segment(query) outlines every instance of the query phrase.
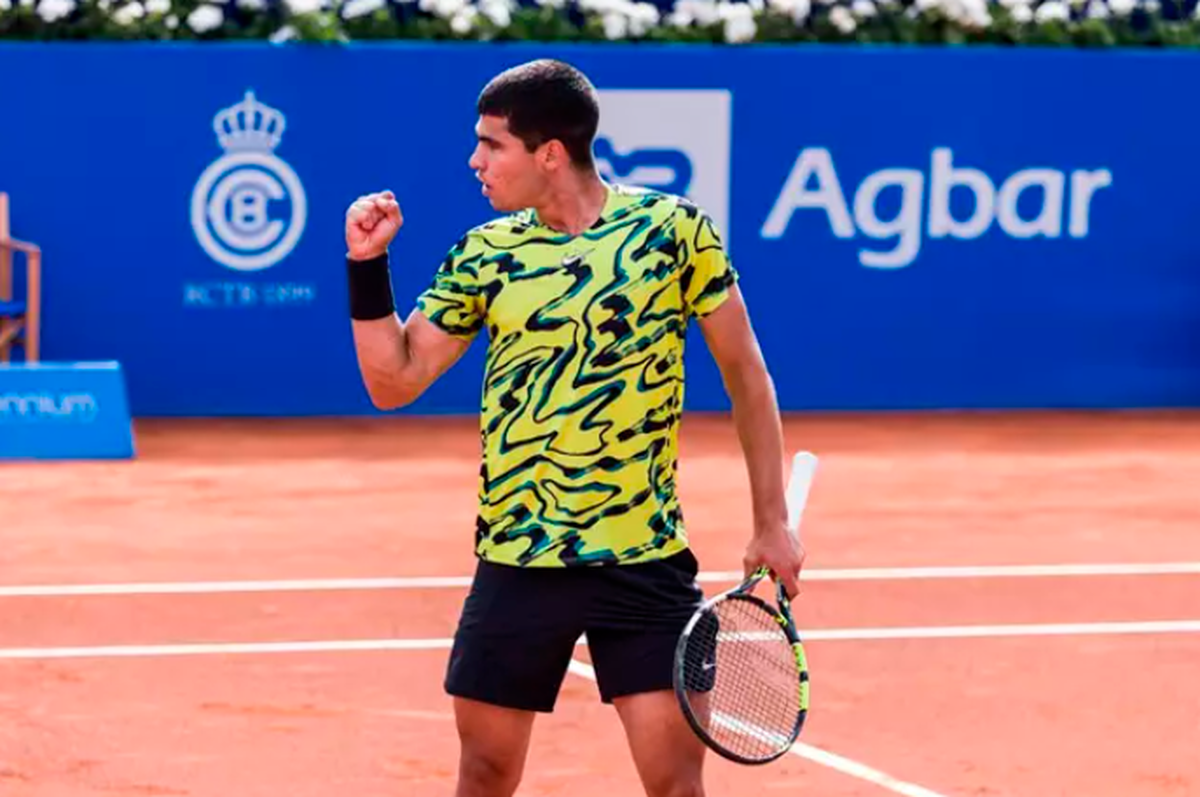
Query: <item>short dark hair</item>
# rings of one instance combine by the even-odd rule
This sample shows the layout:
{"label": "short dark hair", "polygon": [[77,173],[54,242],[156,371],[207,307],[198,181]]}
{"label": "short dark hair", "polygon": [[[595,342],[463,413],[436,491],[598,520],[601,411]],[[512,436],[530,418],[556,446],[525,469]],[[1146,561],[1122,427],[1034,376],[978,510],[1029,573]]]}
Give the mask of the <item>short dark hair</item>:
{"label": "short dark hair", "polygon": [[581,71],[563,62],[550,59],[539,59],[510,68],[493,78],[481,92],[477,104],[478,114],[505,118],[511,133],[522,141],[530,153],[545,142],[556,139],[560,141],[577,167],[588,167],[593,163],[592,147],[599,123],[599,106],[595,87]]}

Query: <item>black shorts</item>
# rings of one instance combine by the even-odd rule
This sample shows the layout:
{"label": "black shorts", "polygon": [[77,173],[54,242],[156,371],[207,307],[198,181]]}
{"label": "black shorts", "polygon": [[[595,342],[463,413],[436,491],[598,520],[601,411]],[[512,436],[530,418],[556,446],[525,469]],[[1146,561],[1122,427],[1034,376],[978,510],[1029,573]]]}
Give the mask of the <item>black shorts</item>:
{"label": "black shorts", "polygon": [[603,703],[620,696],[672,688],[673,657],[679,635],[704,596],[696,580],[698,565],[694,555],[688,549],[663,560],[632,564],[557,568],[522,568],[479,561],[471,590],[466,598],[447,666],[445,689],[449,694],[501,706],[543,712],[552,711],[578,640],[585,634]]}

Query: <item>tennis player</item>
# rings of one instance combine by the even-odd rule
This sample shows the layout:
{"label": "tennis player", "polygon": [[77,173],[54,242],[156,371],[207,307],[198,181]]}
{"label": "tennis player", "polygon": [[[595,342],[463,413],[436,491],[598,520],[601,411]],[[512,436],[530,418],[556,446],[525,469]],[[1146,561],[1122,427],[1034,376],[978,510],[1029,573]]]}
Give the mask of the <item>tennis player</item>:
{"label": "tennis player", "polygon": [[585,75],[560,61],[538,60],[509,69],[492,79],[478,98],[477,145],[468,162],[498,217],[469,231],[453,245],[405,321],[396,313],[389,269],[389,245],[402,225],[401,209],[390,190],[359,197],[348,209],[345,222],[352,330],[362,379],[375,406],[391,410],[411,403],[461,357],[481,330],[489,339],[481,407],[482,462],[474,546],[478,565],[457,628],[444,683],[454,705],[461,748],[456,797],[509,797],[520,784],[535,716],[553,709],[577,642],[585,632],[602,701],[615,706],[645,790],[650,797],[701,797],[704,747],[689,728],[671,690],[674,647],[684,625],[702,598],[677,492],[678,436],[684,400],[684,346],[686,326],[694,318],[722,374],[748,469],[754,519],[743,563],[747,573],[765,564],[794,596],[804,551],[786,524],[784,450],[775,393],[738,288],[738,277],[708,214],[683,197],[606,182],[598,173],[591,152],[599,121],[597,93]]}

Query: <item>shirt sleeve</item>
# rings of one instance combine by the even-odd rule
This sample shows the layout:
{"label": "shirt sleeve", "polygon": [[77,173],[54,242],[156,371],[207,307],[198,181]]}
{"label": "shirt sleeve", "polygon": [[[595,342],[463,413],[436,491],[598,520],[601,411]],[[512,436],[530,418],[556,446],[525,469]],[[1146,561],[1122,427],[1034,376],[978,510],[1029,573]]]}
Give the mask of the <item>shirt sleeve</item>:
{"label": "shirt sleeve", "polygon": [[738,280],[738,274],[724,246],[719,233],[711,217],[690,201],[681,198],[675,216],[676,237],[681,269],[681,283],[685,308],[689,317],[703,317],[713,312],[729,297],[731,289]]}
{"label": "shirt sleeve", "polygon": [[474,244],[472,235],[468,234],[458,241],[450,250],[425,290],[417,299],[416,308],[433,323],[447,333],[460,338],[472,338],[483,326],[486,313],[480,281],[479,267],[483,256]]}

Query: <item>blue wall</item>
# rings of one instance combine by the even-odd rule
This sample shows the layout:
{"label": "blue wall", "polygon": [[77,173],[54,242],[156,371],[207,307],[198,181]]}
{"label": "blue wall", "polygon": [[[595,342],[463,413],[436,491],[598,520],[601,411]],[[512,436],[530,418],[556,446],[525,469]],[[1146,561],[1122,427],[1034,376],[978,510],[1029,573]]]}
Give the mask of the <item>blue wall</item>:
{"label": "blue wall", "polygon": [[[1200,162],[1196,146],[1200,107],[1180,88],[1200,84],[1200,57],[1183,53],[979,50],[442,45],[395,44],[282,48],[263,45],[0,45],[6,117],[0,124],[0,188],[13,194],[15,233],[45,247],[45,360],[121,360],[135,415],[310,414],[373,412],[358,377],[345,307],[343,209],[359,193],[391,187],[400,197],[407,223],[394,247],[397,296],[406,310],[456,237],[491,214],[468,167],[476,93],[495,71],[544,54],[576,62],[604,89],[606,175],[687,191],[712,211],[725,230],[785,409],[1193,405],[1200,403]],[[225,155],[213,119],[252,92],[287,121],[274,149],[224,158],[192,201],[205,172]],[[477,407],[484,343],[484,339],[409,412],[473,412]],[[727,407],[720,380],[695,332],[689,356],[689,407]],[[298,235],[291,249],[270,251],[291,229]]]}

